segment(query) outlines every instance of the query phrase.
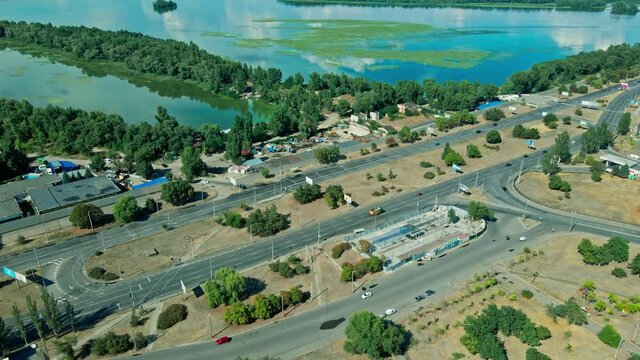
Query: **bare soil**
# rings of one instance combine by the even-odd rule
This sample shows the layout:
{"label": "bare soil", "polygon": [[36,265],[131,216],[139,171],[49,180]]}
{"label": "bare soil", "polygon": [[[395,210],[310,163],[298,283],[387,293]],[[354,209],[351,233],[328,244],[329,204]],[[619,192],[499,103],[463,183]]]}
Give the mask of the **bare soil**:
{"label": "bare soil", "polygon": [[0,275],[0,317],[6,320],[8,318],[12,317],[11,312],[12,307],[14,304],[18,306],[22,313],[26,313],[26,296],[28,295],[40,303],[40,287],[32,282],[30,281],[26,284],[19,282],[20,289],[16,283],[16,280],[4,275]]}
{"label": "bare soil", "polygon": [[609,174],[603,174],[602,181],[598,183],[592,181],[589,174],[582,174],[560,173],[560,176],[571,184],[572,188],[570,200],[564,197],[562,192],[548,189],[548,177],[541,173],[528,173],[523,176],[523,180],[517,186],[519,191],[533,201],[549,207],[565,211],[575,211],[581,214],[634,224],[640,224],[640,204],[628,199],[637,197],[640,193],[640,184],[636,181],[615,177]]}

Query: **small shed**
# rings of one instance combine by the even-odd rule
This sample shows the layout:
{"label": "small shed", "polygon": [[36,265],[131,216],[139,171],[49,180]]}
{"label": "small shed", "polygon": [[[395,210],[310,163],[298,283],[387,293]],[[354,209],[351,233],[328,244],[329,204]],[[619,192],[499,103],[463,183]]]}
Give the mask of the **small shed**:
{"label": "small shed", "polygon": [[233,165],[228,168],[228,173],[231,174],[239,174],[246,175],[251,166],[243,165]]}
{"label": "small shed", "polygon": [[397,105],[398,109],[398,112],[402,114],[405,114],[408,109],[411,112],[418,112],[419,108],[417,107],[419,106],[414,103],[409,102],[400,104]]}

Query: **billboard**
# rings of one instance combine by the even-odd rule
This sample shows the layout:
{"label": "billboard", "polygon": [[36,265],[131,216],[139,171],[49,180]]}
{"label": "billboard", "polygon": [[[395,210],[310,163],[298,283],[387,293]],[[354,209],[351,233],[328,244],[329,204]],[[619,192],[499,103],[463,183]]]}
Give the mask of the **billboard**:
{"label": "billboard", "polygon": [[455,164],[453,164],[452,167],[452,169],[456,172],[462,173],[463,172],[461,167],[459,165]]}
{"label": "billboard", "polygon": [[237,186],[237,182],[235,178],[230,178],[230,181],[233,186]]}
{"label": "billboard", "polygon": [[307,175],[305,180],[307,184],[308,183],[309,185],[313,185],[313,180],[308,176]]}
{"label": "billboard", "polygon": [[8,276],[15,279],[19,280],[25,283],[27,283],[27,281],[26,276],[20,273],[16,272],[15,271],[4,266],[3,267],[3,273]]}
{"label": "billboard", "polygon": [[533,140],[526,140],[525,143],[526,143],[528,148],[536,149],[534,148],[536,148],[535,141]]}
{"label": "billboard", "polygon": [[344,199],[348,204],[352,204],[352,200],[351,195],[352,194],[344,193]]}

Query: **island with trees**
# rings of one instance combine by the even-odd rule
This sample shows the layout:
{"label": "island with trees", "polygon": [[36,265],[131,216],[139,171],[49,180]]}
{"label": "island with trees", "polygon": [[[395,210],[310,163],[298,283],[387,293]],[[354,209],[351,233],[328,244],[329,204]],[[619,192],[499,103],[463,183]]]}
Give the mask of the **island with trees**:
{"label": "island with trees", "polygon": [[327,5],[334,4],[364,6],[388,6],[411,7],[461,7],[484,8],[520,8],[543,9],[560,9],[584,11],[595,11],[604,10],[607,3],[603,0],[278,0],[285,3],[304,6],[307,5]]}
{"label": "island with trees", "polygon": [[168,0],[155,0],[153,3],[153,10],[159,13],[163,13],[175,10],[177,9],[177,5],[174,1]]}

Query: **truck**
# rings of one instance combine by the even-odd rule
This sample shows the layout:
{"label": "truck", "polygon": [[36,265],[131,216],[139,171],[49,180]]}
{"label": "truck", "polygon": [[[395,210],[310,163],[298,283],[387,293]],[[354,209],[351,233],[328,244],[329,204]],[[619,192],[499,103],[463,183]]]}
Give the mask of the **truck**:
{"label": "truck", "polygon": [[369,210],[369,215],[374,216],[382,214],[384,211],[385,210],[380,207],[376,207]]}
{"label": "truck", "polygon": [[588,109],[597,110],[601,108],[597,102],[589,101],[581,101],[581,107],[584,108]]}

